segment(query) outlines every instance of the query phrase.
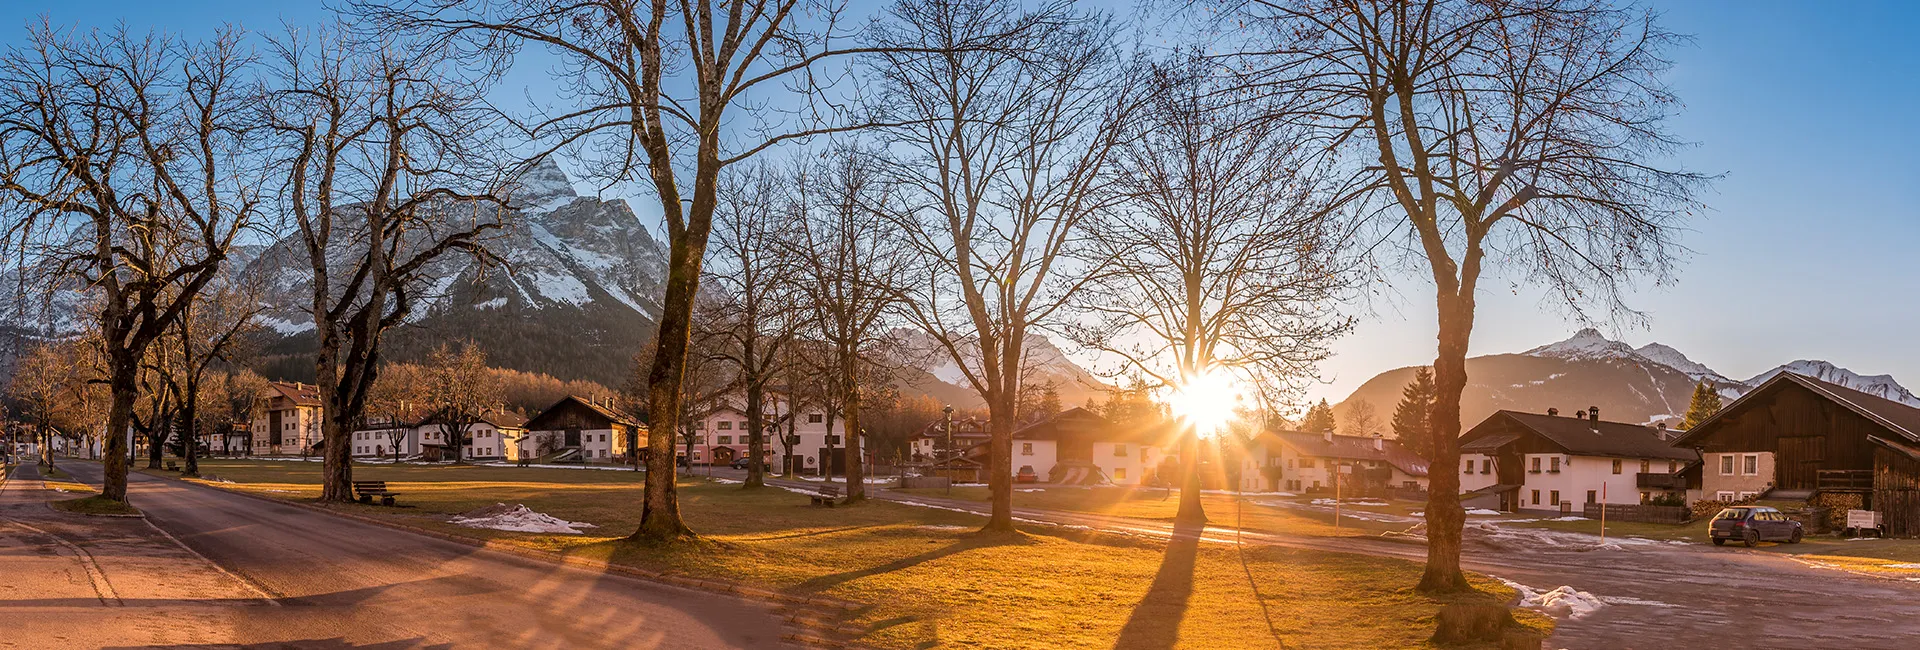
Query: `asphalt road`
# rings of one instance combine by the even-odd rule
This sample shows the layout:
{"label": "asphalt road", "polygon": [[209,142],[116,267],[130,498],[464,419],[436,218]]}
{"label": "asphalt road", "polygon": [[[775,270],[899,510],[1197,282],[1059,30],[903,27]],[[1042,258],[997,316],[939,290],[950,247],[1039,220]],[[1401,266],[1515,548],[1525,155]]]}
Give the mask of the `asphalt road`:
{"label": "asphalt road", "polygon": [[[1467,569],[1495,576],[1544,592],[1565,585],[1589,593],[1606,604],[1581,617],[1562,617],[1548,648],[1629,650],[1682,647],[1829,647],[1903,649],[1920,648],[1920,621],[1913,604],[1920,596],[1920,583],[1868,577],[1811,567],[1778,554],[1703,545],[1633,544],[1596,547],[1591,536],[1559,535],[1516,529],[1514,537],[1473,542],[1462,556]],[[1232,512],[1209,512],[1212,523],[1200,536],[1207,542],[1275,545],[1425,561],[1424,545],[1370,538],[1326,538],[1234,531]],[[1087,527],[1119,533],[1164,538],[1176,534],[1169,522],[1015,507],[1014,516],[1028,522]],[[895,493],[875,488],[869,494],[877,499],[986,514],[986,503]],[[717,468],[712,475],[738,480],[745,472]],[[818,483],[774,480],[772,484],[802,489]],[[1272,507],[1243,501],[1244,508]]]}
{"label": "asphalt road", "polygon": [[[782,646],[783,623],[771,605],[523,558],[174,481],[133,474],[129,498],[178,543],[157,534],[147,545],[91,553],[99,577],[89,599],[76,570],[66,573],[58,598],[22,598],[8,592],[0,603],[0,647],[221,647],[246,646],[310,648],[761,648]],[[203,587],[198,594],[132,599],[122,587],[111,600],[99,593],[98,584],[168,583],[177,578]],[[102,468],[94,463],[70,461],[59,466],[81,480],[97,485]],[[166,543],[176,546],[165,567],[126,564],[165,550]],[[0,576],[27,564],[0,553]],[[40,557],[42,574],[59,562]],[[4,519],[26,509],[0,510]],[[96,546],[83,538],[75,549]],[[44,502],[46,495],[18,495]],[[42,582],[61,583],[59,574]],[[8,621],[32,620],[28,627]]]}

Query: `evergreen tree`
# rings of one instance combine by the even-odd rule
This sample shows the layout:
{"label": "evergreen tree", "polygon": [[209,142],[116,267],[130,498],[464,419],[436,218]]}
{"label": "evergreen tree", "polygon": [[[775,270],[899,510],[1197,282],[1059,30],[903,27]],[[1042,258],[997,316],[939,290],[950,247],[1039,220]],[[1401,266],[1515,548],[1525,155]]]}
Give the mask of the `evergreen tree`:
{"label": "evergreen tree", "polygon": [[1425,367],[1417,368],[1414,378],[1403,390],[1403,397],[1396,408],[1392,421],[1392,427],[1399,441],[1410,450],[1424,458],[1430,458],[1433,450],[1432,429],[1429,418],[1436,391],[1431,370]]}
{"label": "evergreen tree", "polygon": [[1691,430],[1719,411],[1722,406],[1721,396],[1703,381],[1697,384],[1692,396],[1690,406],[1681,426],[1682,429]]}
{"label": "evergreen tree", "polygon": [[1327,401],[1323,398],[1319,403],[1309,408],[1302,420],[1300,427],[1302,431],[1313,433],[1321,433],[1335,429],[1335,419],[1333,411]]}

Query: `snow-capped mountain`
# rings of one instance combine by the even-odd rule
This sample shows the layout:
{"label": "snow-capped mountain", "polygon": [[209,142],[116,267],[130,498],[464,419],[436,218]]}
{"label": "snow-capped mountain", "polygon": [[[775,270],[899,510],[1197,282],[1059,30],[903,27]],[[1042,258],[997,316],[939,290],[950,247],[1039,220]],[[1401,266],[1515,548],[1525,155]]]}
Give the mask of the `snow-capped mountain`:
{"label": "snow-capped mountain", "polygon": [[[1669,346],[1652,342],[1637,348],[1606,337],[1593,328],[1585,328],[1565,340],[1534,348],[1522,353],[1486,355],[1468,359],[1469,383],[1462,397],[1463,426],[1475,425],[1494,411],[1504,409],[1539,412],[1555,407],[1566,413],[1598,405],[1605,420],[1677,424],[1688,408],[1695,385],[1703,381],[1727,399],[1737,398],[1781,372],[1794,372],[1919,407],[1920,400],[1888,375],[1862,375],[1824,361],[1793,361],[1744,381],[1733,380]],[[1411,380],[1414,368],[1400,368],[1374,377],[1350,395],[1346,401],[1365,400],[1387,413],[1399,402],[1401,389]]]}
{"label": "snow-capped mountain", "polygon": [[[472,339],[486,348],[493,364],[570,379],[589,379],[616,386],[626,378],[634,351],[652,335],[659,311],[658,298],[665,267],[665,252],[624,200],[579,195],[563,170],[549,159],[533,166],[510,190],[508,226],[486,242],[501,264],[482,264],[462,254],[443,255],[422,276],[428,279],[408,326],[395,331],[387,358],[408,360],[447,340]],[[296,378],[310,373],[311,320],[304,307],[310,296],[305,250],[292,235],[262,250],[244,273],[264,275],[272,308],[263,321],[282,338],[269,347],[268,374]]]}
{"label": "snow-capped mountain", "polygon": [[1748,388],[1756,387],[1783,372],[1791,372],[1851,388],[1873,395],[1920,408],[1920,399],[1888,375],[1862,375],[1822,360],[1797,360],[1762,373],[1741,383]]}
{"label": "snow-capped mountain", "polygon": [[[893,332],[899,363],[910,368],[924,369],[924,375],[911,370],[900,379],[903,388],[919,391],[955,405],[972,408],[985,406],[962,370],[932,337],[919,330],[901,328]],[[1038,334],[1029,334],[1026,347],[1025,364],[1026,383],[1030,386],[1050,386],[1056,391],[1064,407],[1080,406],[1089,399],[1104,400],[1111,386],[1072,360],[1046,337]]]}

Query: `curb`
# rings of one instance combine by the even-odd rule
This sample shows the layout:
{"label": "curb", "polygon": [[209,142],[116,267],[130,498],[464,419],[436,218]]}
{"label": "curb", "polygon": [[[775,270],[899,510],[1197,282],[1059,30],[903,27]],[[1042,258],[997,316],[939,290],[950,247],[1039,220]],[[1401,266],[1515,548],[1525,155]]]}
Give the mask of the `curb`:
{"label": "curb", "polygon": [[[690,590],[733,595],[784,607],[793,606],[812,608],[830,619],[868,607],[859,603],[820,596],[802,596],[720,579],[701,578],[622,565],[594,559],[572,556],[443,532],[358,514],[339,511],[313,504],[284,500],[211,485],[191,484],[269,503],[290,506],[324,514],[492,551],[579,568],[597,570]],[[874,646],[796,633],[781,635],[783,640],[818,647],[857,649],[866,649]],[[774,614],[793,627],[844,634],[865,634],[867,630],[854,626],[805,624],[797,622],[791,616],[775,610]],[[179,478],[147,474],[163,480],[190,483]]]}

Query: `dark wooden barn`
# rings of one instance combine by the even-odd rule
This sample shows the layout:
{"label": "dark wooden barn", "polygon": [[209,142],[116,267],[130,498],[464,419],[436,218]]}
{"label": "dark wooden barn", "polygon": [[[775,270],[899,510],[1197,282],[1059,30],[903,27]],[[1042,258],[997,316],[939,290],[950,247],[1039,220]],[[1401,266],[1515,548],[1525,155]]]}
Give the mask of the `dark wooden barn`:
{"label": "dark wooden barn", "polygon": [[1772,487],[1785,491],[1847,491],[1865,493],[1872,489],[1876,455],[1870,436],[1920,445],[1920,409],[1811,377],[1783,372],[1741,397],[1674,441],[1676,447],[1699,449],[1703,454],[1772,453]]}
{"label": "dark wooden barn", "polygon": [[1912,444],[1871,435],[1869,439],[1874,445],[1874,476],[1871,500],[1872,508],[1881,513],[1886,534],[1896,536],[1920,536],[1920,449]]}

